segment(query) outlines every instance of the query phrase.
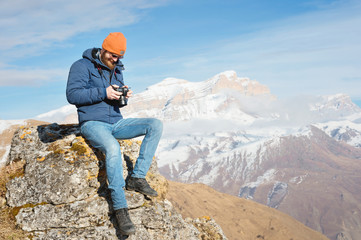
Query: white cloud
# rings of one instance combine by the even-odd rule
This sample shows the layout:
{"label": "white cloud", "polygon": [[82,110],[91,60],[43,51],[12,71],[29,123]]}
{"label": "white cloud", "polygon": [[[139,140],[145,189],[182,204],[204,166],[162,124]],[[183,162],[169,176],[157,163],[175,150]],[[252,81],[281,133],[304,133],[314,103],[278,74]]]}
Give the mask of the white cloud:
{"label": "white cloud", "polygon": [[[147,63],[155,63],[151,67],[166,66],[164,71],[170,76],[195,81],[203,80],[207,77],[225,70],[234,69],[239,75],[255,79],[270,87],[272,92],[278,95],[291,96],[297,94],[333,94],[339,92],[344,92],[352,96],[360,95],[361,81],[350,81],[350,79],[360,79],[361,75],[361,27],[361,3],[357,1],[341,1],[327,6],[323,6],[322,10],[312,12],[274,22],[266,23],[257,31],[230,39],[219,40],[203,46],[201,50],[197,49],[189,50],[192,54],[181,56],[175,60],[165,58],[154,61],[147,59]],[[140,61],[135,69],[142,69]]]}
{"label": "white cloud", "polygon": [[145,0],[128,1],[122,0],[104,0],[100,1],[90,0],[77,0],[79,1],[67,0],[60,1],[34,0],[30,1],[24,0],[15,0],[11,1],[0,1],[0,27],[2,31],[0,38],[0,51],[16,51],[21,52],[21,50],[30,48],[36,50],[55,42],[63,41],[77,34],[102,29],[110,26],[114,27],[127,25],[138,21],[140,13],[138,9],[152,8],[166,3],[168,1],[162,0],[155,1]]}
{"label": "white cloud", "polygon": [[39,55],[39,52],[62,42],[80,33],[95,31],[109,27],[117,27],[131,24],[139,20],[143,9],[151,8],[166,4],[169,0],[135,0],[131,1],[121,0],[104,0],[100,1],[90,0],[64,0],[60,2],[53,0],[13,0],[13,1],[0,1],[0,27],[1,31],[0,40],[0,50],[2,53],[2,58],[0,64],[0,85],[5,86],[36,85],[55,80],[56,78],[61,76],[64,80],[69,69],[24,69],[24,66],[13,66],[8,63],[13,62],[19,62],[21,57]]}
{"label": "white cloud", "polygon": [[25,69],[21,70],[11,69],[0,69],[0,76],[1,76],[0,80],[2,86],[38,86],[48,82],[55,81],[62,79],[62,80],[67,78],[68,69]]}

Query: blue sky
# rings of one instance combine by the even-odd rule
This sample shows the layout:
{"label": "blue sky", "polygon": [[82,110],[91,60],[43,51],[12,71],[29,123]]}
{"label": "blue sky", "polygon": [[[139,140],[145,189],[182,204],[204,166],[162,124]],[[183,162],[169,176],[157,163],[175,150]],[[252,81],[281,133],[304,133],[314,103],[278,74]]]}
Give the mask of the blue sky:
{"label": "blue sky", "polygon": [[59,1],[31,0],[0,1],[0,99],[0,119],[21,119],[34,117],[39,114],[56,109],[68,104],[65,97],[65,88],[69,69],[72,63],[79,59],[86,48],[99,47],[109,32],[122,31],[128,40],[126,56],[123,60],[126,69],[124,73],[126,82],[136,92],[141,92],[147,87],[161,81],[168,76],[194,81],[203,81],[221,72],[234,69],[239,77],[248,77],[269,87],[272,93],[279,98],[285,98],[303,95],[328,95],[340,93],[349,94],[355,103],[361,104],[361,1],[357,0],[237,0],[155,0],[151,1],[143,0],[106,0],[102,1],[86,0],[65,0]]}

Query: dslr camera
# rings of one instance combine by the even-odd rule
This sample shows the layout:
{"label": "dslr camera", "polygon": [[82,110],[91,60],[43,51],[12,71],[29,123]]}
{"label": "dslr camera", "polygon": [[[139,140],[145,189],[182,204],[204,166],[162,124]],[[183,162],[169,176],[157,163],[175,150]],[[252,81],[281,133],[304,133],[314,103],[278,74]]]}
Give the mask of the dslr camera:
{"label": "dslr camera", "polygon": [[119,100],[119,106],[122,107],[126,106],[127,105],[127,101],[126,97],[129,90],[129,89],[125,87],[121,87],[116,89],[115,90],[117,91],[122,93],[122,94],[119,99],[118,102]]}

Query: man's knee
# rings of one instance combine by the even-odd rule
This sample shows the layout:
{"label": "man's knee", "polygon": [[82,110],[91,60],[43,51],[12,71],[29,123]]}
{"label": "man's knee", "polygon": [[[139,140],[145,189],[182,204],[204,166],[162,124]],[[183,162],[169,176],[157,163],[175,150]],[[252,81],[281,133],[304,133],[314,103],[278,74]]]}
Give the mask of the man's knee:
{"label": "man's knee", "polygon": [[151,123],[152,129],[153,129],[157,132],[162,133],[163,129],[163,125],[162,121],[158,120],[160,119],[153,118],[151,119]]}
{"label": "man's knee", "polygon": [[104,152],[107,156],[112,157],[117,156],[121,154],[120,147],[119,143],[115,140],[116,141],[110,141],[105,144],[104,144],[103,148],[104,146]]}

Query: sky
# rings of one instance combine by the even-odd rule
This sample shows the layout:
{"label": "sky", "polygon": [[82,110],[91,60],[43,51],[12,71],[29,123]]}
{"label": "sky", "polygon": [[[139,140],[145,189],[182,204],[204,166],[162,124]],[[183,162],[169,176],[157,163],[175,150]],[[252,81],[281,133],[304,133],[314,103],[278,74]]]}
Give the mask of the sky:
{"label": "sky", "polygon": [[234,70],[239,77],[247,77],[267,86],[274,95],[281,99],[291,98],[297,96],[347,94],[356,104],[361,105],[361,1],[357,0],[223,0],[152,0],[104,0],[100,1],[88,0],[45,0],[14,0],[0,2],[0,119],[27,119],[69,104],[64,96],[69,69],[73,62],[81,58],[83,51],[89,48],[100,47],[105,37],[111,32],[122,32],[127,39],[127,50],[123,60],[125,81],[136,94],[168,77],[179,78],[194,82],[206,80],[223,71]]}

